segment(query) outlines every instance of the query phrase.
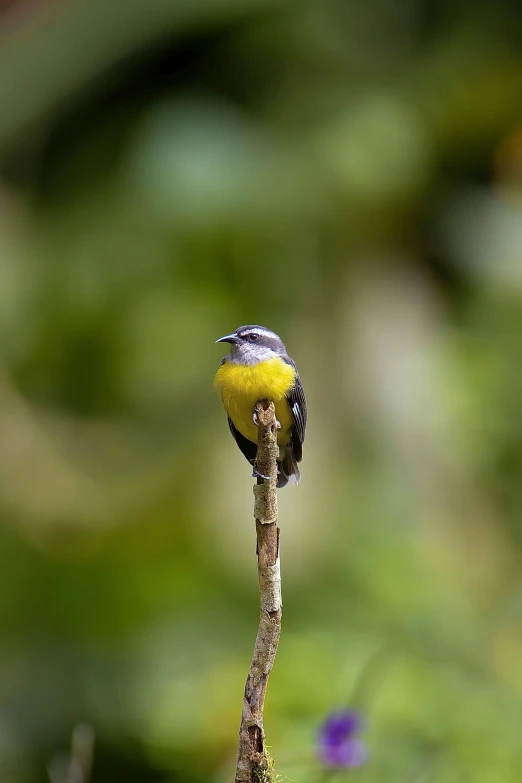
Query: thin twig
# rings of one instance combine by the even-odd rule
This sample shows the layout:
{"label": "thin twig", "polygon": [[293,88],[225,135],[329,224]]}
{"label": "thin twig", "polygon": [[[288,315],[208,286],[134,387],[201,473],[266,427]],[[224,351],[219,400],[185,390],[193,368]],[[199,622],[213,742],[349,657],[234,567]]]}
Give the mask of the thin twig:
{"label": "thin twig", "polygon": [[71,747],[69,756],[57,755],[51,761],[47,770],[51,783],[89,783],[93,764],[93,760],[95,737],[93,728],[87,724],[78,724],[73,729],[71,741]]}
{"label": "thin twig", "polygon": [[277,525],[277,457],[278,453],[276,421],[274,403],[265,400],[256,404],[258,427],[257,471],[270,479],[258,479],[254,489],[254,514],[256,523],[258,570],[261,611],[259,626],[253,655],[245,688],[241,721],[235,783],[269,783],[274,777],[271,760],[266,748],[263,724],[263,709],[268,680],[275,658],[280,635],[282,610],[279,556],[279,529]]}

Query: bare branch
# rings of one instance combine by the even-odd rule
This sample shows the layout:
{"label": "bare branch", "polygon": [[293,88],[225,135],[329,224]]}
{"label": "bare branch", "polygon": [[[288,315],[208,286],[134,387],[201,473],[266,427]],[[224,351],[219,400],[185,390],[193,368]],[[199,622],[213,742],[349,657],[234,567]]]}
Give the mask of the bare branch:
{"label": "bare branch", "polygon": [[282,610],[279,553],[279,529],[277,525],[277,457],[278,453],[276,421],[274,403],[265,400],[257,403],[256,408],[258,427],[257,470],[264,476],[269,476],[270,480],[258,479],[254,489],[254,514],[256,523],[258,572],[261,612],[257,637],[244,694],[235,783],[269,783],[273,778],[272,762],[266,749],[263,722],[263,711],[268,679],[274,662],[280,636]]}

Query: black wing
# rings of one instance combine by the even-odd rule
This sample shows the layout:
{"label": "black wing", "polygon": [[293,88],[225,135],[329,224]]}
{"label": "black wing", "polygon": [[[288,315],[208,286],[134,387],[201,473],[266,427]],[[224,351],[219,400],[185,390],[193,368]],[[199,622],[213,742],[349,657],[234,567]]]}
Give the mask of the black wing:
{"label": "black wing", "polygon": [[243,436],[234,426],[230,417],[227,417],[230,430],[238,446],[243,454],[249,462],[256,459],[257,451],[257,445]]}
{"label": "black wing", "polygon": [[[307,418],[307,410],[305,397],[303,387],[298,373],[296,369],[295,384],[286,396],[289,405],[292,413],[294,424],[292,432],[292,439],[293,453],[298,463],[302,458],[302,448],[305,437],[305,433]],[[285,361],[290,364],[295,368],[295,363],[289,357],[285,357]]]}

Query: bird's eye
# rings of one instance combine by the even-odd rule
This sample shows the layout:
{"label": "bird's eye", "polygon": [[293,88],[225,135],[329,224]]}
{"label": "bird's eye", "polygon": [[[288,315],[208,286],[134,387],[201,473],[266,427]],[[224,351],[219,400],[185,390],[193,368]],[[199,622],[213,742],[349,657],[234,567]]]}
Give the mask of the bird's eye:
{"label": "bird's eye", "polygon": [[255,341],[257,340],[259,335],[255,333],[250,333],[248,337],[249,340],[254,342]]}

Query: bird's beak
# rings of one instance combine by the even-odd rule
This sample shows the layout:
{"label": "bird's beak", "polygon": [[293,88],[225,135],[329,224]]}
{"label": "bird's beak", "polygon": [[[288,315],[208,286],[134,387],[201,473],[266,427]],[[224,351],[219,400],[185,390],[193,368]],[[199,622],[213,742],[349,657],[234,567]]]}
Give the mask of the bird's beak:
{"label": "bird's beak", "polygon": [[226,335],[216,340],[216,343],[229,342],[227,343],[235,344],[238,342],[238,338],[236,334],[232,333],[233,334]]}

